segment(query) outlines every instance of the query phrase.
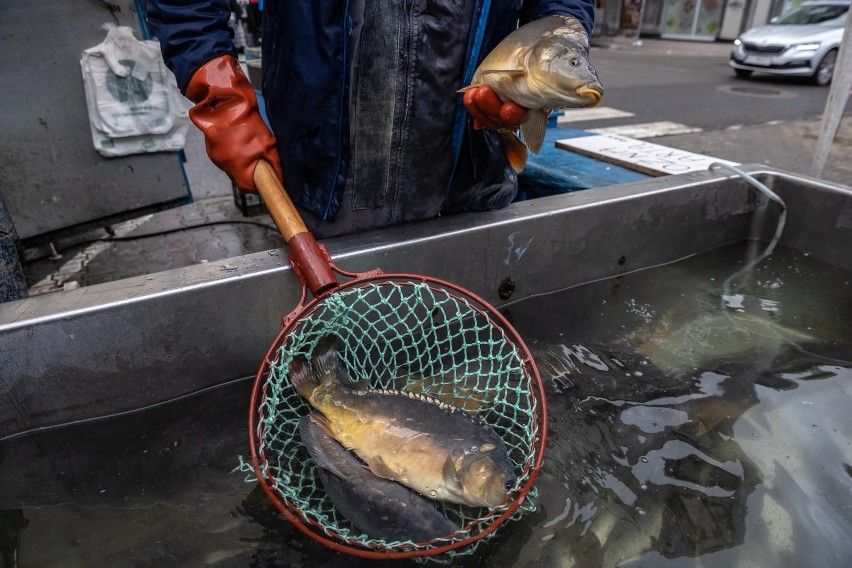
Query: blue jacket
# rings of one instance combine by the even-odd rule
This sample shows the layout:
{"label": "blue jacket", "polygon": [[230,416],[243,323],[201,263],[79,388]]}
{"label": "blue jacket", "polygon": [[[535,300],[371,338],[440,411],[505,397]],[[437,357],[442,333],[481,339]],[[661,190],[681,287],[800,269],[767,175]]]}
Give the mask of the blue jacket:
{"label": "blue jacket", "polygon": [[[263,89],[269,121],[277,138],[288,193],[306,216],[308,226],[320,237],[460,211],[495,209],[510,204],[517,191],[517,175],[508,167],[498,138],[494,132],[473,130],[456,91],[468,84],[477,65],[503,37],[524,23],[550,14],[567,13],[577,18],[592,35],[594,0],[473,0],[462,2],[447,0],[281,0],[266,2],[263,14]],[[235,52],[228,27],[228,0],[148,0],[148,20],[180,88],[184,91],[195,70],[212,58]]]}

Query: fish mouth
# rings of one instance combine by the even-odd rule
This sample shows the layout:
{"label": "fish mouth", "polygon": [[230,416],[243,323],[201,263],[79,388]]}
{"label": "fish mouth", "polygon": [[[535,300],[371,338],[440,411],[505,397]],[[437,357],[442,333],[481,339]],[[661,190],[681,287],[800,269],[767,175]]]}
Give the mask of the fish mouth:
{"label": "fish mouth", "polygon": [[588,100],[591,104],[588,106],[595,106],[599,104],[603,96],[603,92],[598,86],[587,84],[576,89],[576,94],[582,98]]}

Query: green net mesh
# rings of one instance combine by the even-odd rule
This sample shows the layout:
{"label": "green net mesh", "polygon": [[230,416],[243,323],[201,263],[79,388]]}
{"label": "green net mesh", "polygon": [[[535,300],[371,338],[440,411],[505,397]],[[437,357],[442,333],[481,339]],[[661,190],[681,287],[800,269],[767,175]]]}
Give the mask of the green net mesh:
{"label": "green net mesh", "polygon": [[436,502],[436,506],[460,528],[451,538],[423,544],[377,541],[359,532],[337,510],[325,493],[314,466],[297,433],[300,417],[312,412],[309,403],[294,390],[287,375],[295,356],[310,357],[319,340],[332,333],[343,343],[339,356],[352,381],[365,381],[372,388],[405,390],[432,395],[482,418],[492,426],[505,442],[519,479],[513,497],[526,487],[539,450],[535,443],[540,433],[538,400],[535,395],[532,372],[525,362],[523,352],[489,310],[465,295],[439,284],[400,279],[383,279],[341,289],[321,300],[300,316],[267,363],[257,421],[257,448],[260,471],[281,502],[315,531],[355,549],[390,551],[428,550],[467,540],[466,544],[448,554],[455,555],[471,553],[480,542],[484,531],[506,514],[512,502],[493,510]]}

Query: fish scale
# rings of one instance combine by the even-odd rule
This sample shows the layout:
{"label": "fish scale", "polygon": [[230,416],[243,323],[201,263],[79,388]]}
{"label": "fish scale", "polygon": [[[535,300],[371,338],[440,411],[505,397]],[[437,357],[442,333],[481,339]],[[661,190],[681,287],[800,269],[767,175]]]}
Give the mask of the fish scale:
{"label": "fish scale", "polygon": [[319,342],[310,363],[301,357],[294,359],[290,372],[293,385],[323,416],[316,421],[331,436],[360,457],[377,476],[400,482],[422,494],[441,500],[473,506],[495,507],[500,505],[514,488],[517,478],[503,441],[490,425],[478,418],[443,401],[423,394],[389,389],[353,390],[342,385],[335,338],[327,338]]}
{"label": "fish scale", "polygon": [[319,468],[319,476],[328,495],[342,514],[360,530],[372,537],[392,541],[424,542],[453,533],[459,528],[437,510],[433,503],[400,484],[374,476],[353,456],[329,436],[317,423],[314,415],[302,417],[300,424],[300,436],[312,459]]}

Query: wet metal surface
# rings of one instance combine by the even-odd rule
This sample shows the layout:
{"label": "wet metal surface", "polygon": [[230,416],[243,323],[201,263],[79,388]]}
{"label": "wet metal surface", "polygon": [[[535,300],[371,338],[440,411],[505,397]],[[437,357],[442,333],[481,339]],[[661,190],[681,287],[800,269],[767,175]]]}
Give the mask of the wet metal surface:
{"label": "wet metal surface", "polygon": [[[281,318],[297,304],[300,288],[280,250],[274,250],[27,299],[0,305],[0,394],[0,437],[59,423],[92,418],[147,406],[255,373],[265,350],[280,329]],[[340,267],[353,271],[374,269],[425,274],[458,283],[497,306],[503,303],[497,291],[509,273],[516,285],[512,301],[670,261],[748,238],[769,239],[775,229],[777,211],[744,181],[718,173],[702,172],[531,200],[492,213],[448,217],[383,231],[331,240],[327,244]],[[789,212],[783,243],[843,269],[852,268],[852,193],[850,189],[755,166],[751,170],[786,200]]]}
{"label": "wet metal surface", "polygon": [[[107,159],[101,156],[93,146],[80,63],[81,52],[103,41],[106,35],[103,25],[107,22],[133,27],[140,39],[138,19],[133,0],[113,0],[109,2],[56,2],[49,0],[35,0],[25,3],[4,3],[0,31],[5,55],[0,61],[0,74],[5,80],[0,94],[0,176],[3,194],[20,238],[26,239],[98,220],[136,217],[150,210],[159,210],[163,204],[187,200],[189,193],[176,152],[162,152]],[[119,9],[112,14],[107,5],[114,5]]]}

